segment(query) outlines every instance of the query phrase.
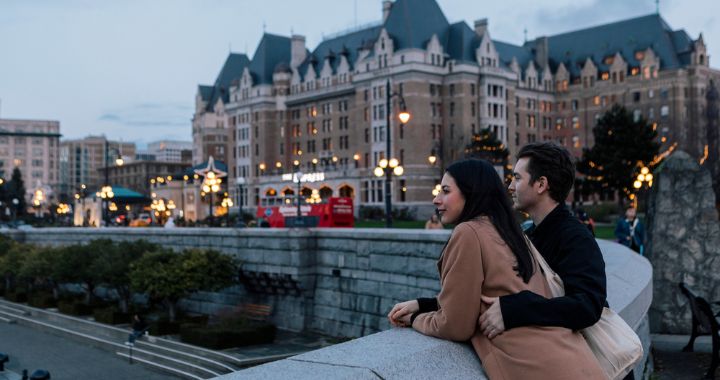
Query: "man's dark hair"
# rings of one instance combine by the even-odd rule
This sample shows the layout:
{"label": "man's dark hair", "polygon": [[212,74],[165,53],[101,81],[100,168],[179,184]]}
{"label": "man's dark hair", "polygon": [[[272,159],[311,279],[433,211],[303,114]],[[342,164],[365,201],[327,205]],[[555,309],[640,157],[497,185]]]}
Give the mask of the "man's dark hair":
{"label": "man's dark hair", "polygon": [[537,143],[533,143],[523,146],[517,155],[518,159],[527,157],[528,161],[527,170],[530,175],[530,185],[541,177],[546,177],[549,185],[549,193],[552,199],[559,203],[564,203],[574,183],[575,175],[575,167],[569,152],[565,148],[554,143],[546,142],[541,142]]}

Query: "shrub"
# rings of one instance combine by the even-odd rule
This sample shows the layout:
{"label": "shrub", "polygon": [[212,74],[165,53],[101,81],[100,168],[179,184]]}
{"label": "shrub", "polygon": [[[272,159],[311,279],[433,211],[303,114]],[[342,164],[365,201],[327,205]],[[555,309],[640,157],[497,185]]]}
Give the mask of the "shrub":
{"label": "shrub", "polygon": [[27,290],[23,289],[15,289],[11,291],[6,291],[4,298],[11,302],[22,303],[27,302],[28,298]]}
{"label": "shrub", "polygon": [[91,315],[93,311],[91,306],[80,301],[73,301],[61,300],[57,302],[58,310],[62,313],[75,316],[84,316]]}
{"label": "shrub", "polygon": [[407,207],[402,207],[404,208],[393,208],[392,213],[393,219],[395,220],[408,221],[412,221],[416,220],[416,215],[415,211]]}
{"label": "shrub", "polygon": [[591,218],[597,222],[615,222],[612,217],[619,214],[619,206],[615,203],[609,202],[600,204],[583,206],[582,208],[586,211]]}
{"label": "shrub", "polygon": [[43,292],[34,292],[28,299],[28,304],[31,306],[41,308],[51,308],[57,306],[57,301],[51,293]]}
{"label": "shrub", "polygon": [[196,291],[215,291],[232,285],[237,266],[231,257],[212,250],[189,249],[180,254],[166,250],[160,250],[147,254],[131,265],[130,276],[132,287],[135,291],[146,293],[151,300],[156,303],[161,302],[167,309],[171,321],[175,321],[177,312],[177,304],[179,300]]}
{"label": "shrub", "polygon": [[131,317],[129,313],[124,313],[114,306],[96,309],[93,312],[93,316],[96,321],[102,323],[115,325],[116,324],[122,324],[131,322]]}
{"label": "shrub", "polygon": [[360,206],[358,213],[360,219],[365,220],[381,220],[385,217],[384,209],[380,207],[374,206]]}
{"label": "shrub", "polygon": [[222,324],[214,326],[203,327],[184,325],[180,332],[181,339],[183,342],[213,349],[221,349],[260,344],[269,344],[273,342],[275,338],[277,330],[275,325],[269,323],[255,322],[243,322],[245,323],[234,325]]}

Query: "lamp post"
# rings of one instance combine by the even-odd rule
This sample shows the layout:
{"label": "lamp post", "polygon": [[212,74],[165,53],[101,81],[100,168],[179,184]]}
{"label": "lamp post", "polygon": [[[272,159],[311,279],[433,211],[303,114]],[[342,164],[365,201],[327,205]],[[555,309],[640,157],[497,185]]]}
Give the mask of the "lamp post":
{"label": "lamp post", "polygon": [[237,205],[238,203],[238,218],[236,223],[236,227],[240,228],[245,227],[244,219],[243,214],[243,186],[246,182],[246,179],[243,177],[237,177],[236,180],[236,184],[238,188]]}
{"label": "lamp post", "polygon": [[[109,199],[113,198],[114,194],[109,181],[109,167],[110,147],[109,140],[105,139],[105,154],[104,159],[105,163],[104,172],[104,183],[101,190],[98,194],[102,199],[102,214],[105,226],[109,226],[110,222],[109,212],[108,208],[110,203]],[[116,166],[122,166],[124,163],[120,151],[116,149],[115,156],[116,156],[115,161]]]}
{"label": "lamp post", "polygon": [[399,93],[392,92],[390,80],[388,77],[386,84],[386,155],[388,159],[384,159],[379,162],[380,166],[375,169],[375,175],[381,178],[382,174],[378,175],[378,169],[381,169],[385,175],[385,190],[386,228],[392,227],[392,197],[391,190],[392,174],[398,175],[402,175],[403,169],[399,164],[398,159],[391,158],[391,116],[392,112],[391,105],[391,99],[396,96],[400,99],[400,106],[401,112],[397,115],[402,124],[406,124],[409,120],[411,116],[406,110],[405,101],[402,95]]}
{"label": "lamp post", "polygon": [[230,222],[229,213],[230,209],[234,204],[231,198],[227,196],[222,200],[223,201],[221,203],[222,207],[226,209],[226,214],[225,212],[226,218],[226,226],[230,228]]}
{"label": "lamp post", "polygon": [[39,219],[40,218],[42,217],[42,206],[45,201],[45,195],[42,189],[40,187],[35,190],[32,201],[33,206],[35,209],[35,217]]}
{"label": "lamp post", "polygon": [[297,166],[297,170],[295,174],[295,180],[297,184],[297,192],[296,196],[297,200],[297,216],[298,222],[300,219],[302,214],[301,213],[301,178],[303,174],[300,170],[299,167],[299,163],[295,166]]}
{"label": "lamp post", "polygon": [[181,186],[181,208],[180,212],[183,219],[185,222],[185,186],[188,180],[189,180],[189,176],[184,174],[183,179]]}
{"label": "lamp post", "polygon": [[213,193],[219,192],[222,184],[222,177],[228,176],[226,172],[220,170],[215,167],[214,159],[211,155],[208,160],[208,164],[206,168],[194,170],[197,174],[204,177],[202,187],[202,191],[209,195],[209,222],[212,226],[214,217],[213,212]]}
{"label": "lamp post", "polygon": [[[641,188],[646,190],[652,186],[653,176],[648,167],[642,166],[640,170],[640,174],[638,174],[633,184],[634,188],[639,191]],[[637,199],[634,195],[630,198],[634,201],[634,205],[637,209],[638,204]],[[648,198],[646,193],[645,198],[645,213],[647,213],[647,204]]]}

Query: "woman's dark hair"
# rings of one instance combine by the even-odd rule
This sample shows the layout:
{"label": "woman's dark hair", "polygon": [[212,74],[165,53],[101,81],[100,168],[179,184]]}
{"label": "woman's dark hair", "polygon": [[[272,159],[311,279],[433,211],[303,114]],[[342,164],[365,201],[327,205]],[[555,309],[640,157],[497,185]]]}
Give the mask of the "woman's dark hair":
{"label": "woman's dark hair", "polygon": [[453,179],[465,199],[465,205],[455,225],[470,220],[482,215],[487,216],[495,227],[501,237],[515,255],[517,263],[516,271],[526,284],[533,273],[533,266],[530,251],[518,221],[515,216],[507,191],[494,167],[488,161],[476,159],[463,159],[452,164],[445,170]]}

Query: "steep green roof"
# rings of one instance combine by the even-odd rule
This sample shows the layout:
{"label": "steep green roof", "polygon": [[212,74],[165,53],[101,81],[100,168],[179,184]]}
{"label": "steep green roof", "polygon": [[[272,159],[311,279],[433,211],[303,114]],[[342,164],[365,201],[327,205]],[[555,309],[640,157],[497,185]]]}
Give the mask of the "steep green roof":
{"label": "steep green roof", "polygon": [[393,4],[388,17],[384,25],[389,34],[394,39],[395,50],[410,48],[414,48],[425,49],[428,42],[434,33],[441,41],[445,40],[444,36],[448,29],[449,24],[445,16],[435,0],[396,0]]}
{"label": "steep green roof", "polygon": [[[563,62],[573,75],[578,75],[586,59],[590,57],[595,64],[602,71],[608,68],[603,62],[603,58],[619,52],[630,66],[639,66],[639,62],[635,58],[635,52],[644,50],[650,47],[660,58],[662,69],[676,69],[683,65],[678,58],[678,52],[674,42],[686,45],[691,40],[684,31],[674,32],[659,15],[653,14],[552,36],[548,38],[548,42],[550,63],[553,68]],[[687,46],[679,47],[685,51]]]}
{"label": "steep green roof", "polygon": [[203,101],[208,101],[211,99],[214,87],[212,86],[203,85],[199,85],[198,87],[198,91]]}
{"label": "steep green roof", "polygon": [[265,33],[262,38],[258,47],[249,66],[253,79],[255,85],[260,84],[272,84],[275,67],[281,64],[289,65],[291,58],[291,38]]}
{"label": "steep green roof", "polygon": [[[359,49],[369,42],[374,43],[378,37],[381,27],[379,25],[356,31],[321,42],[311,54],[317,63],[314,67],[318,74],[323,68],[326,57],[334,55],[335,59],[331,59],[332,70],[335,71],[340,61],[340,56],[345,54],[351,69],[357,58]],[[300,71],[303,75],[307,66],[312,58],[309,55]]]}
{"label": "steep green roof", "polygon": [[450,25],[446,44],[444,41],[448,55],[453,59],[459,61],[472,62],[476,62],[475,51],[480,43],[480,37],[464,22],[459,22],[454,24]]}
{"label": "steep green roof", "polygon": [[246,54],[230,53],[223,66],[213,86],[200,86],[199,90],[203,100],[208,100],[207,111],[213,111],[215,103],[221,97],[226,104],[229,100],[229,89],[233,80],[239,78],[242,74],[243,70],[248,66],[250,62]]}

